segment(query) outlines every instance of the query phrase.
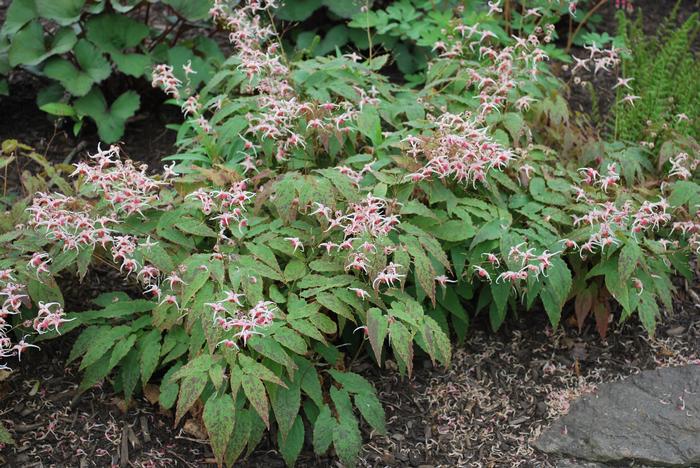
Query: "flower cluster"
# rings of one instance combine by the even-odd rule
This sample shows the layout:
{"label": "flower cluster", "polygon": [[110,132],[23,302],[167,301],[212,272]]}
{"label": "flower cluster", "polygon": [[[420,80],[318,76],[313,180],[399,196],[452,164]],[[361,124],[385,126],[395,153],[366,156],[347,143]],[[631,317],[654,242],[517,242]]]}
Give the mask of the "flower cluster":
{"label": "flower cluster", "polygon": [[[0,270],[0,358],[17,357],[19,361],[23,352],[29,348],[40,348],[27,342],[28,335],[24,336],[20,341],[14,344],[8,334],[12,331],[13,327],[8,320],[11,316],[17,316],[21,314],[22,307],[31,307],[31,301],[26,292],[26,286],[15,281],[15,272],[11,269]],[[73,319],[66,319],[62,306],[55,302],[49,303],[39,302],[37,314],[33,321],[26,321],[22,324],[27,328],[31,328],[40,335],[52,330],[58,332],[60,325]],[[9,370],[8,366],[0,363],[0,370]]]}
{"label": "flower cluster", "polygon": [[687,180],[692,177],[693,174],[697,169],[700,162],[700,159],[689,156],[687,152],[682,152],[671,158],[670,159],[671,168],[667,176],[678,178],[683,180]]}
{"label": "flower cluster", "polygon": [[216,302],[205,304],[212,309],[214,322],[224,332],[236,331],[232,337],[220,341],[217,345],[222,345],[227,348],[231,348],[240,349],[235,340],[242,340],[243,346],[247,346],[247,341],[254,335],[260,335],[264,334],[260,330],[268,326],[272,323],[275,316],[276,307],[273,302],[265,301],[260,301],[246,312],[238,309],[230,310],[230,308],[236,306],[241,307],[243,295],[234,293],[228,291],[224,293],[226,297]]}
{"label": "flower cluster", "polygon": [[488,170],[503,170],[516,157],[512,151],[495,142],[486,132],[486,128],[479,127],[476,120],[465,116],[446,113],[435,120],[436,129],[434,135],[420,137],[408,136],[404,141],[408,146],[407,153],[418,161],[421,156],[429,161],[421,168],[406,177],[414,182],[429,180],[435,175],[440,179],[452,178],[459,182],[476,186],[477,182],[485,184]]}
{"label": "flower cluster", "polygon": [[201,205],[201,209],[204,214],[208,216],[213,212],[220,213],[210,219],[218,220],[219,228],[219,235],[221,239],[227,239],[226,231],[231,231],[234,226],[240,231],[247,226],[248,221],[245,215],[245,204],[253,198],[254,194],[246,190],[247,188],[247,181],[242,181],[234,184],[229,190],[206,190],[201,188],[189,194],[184,198],[195,198]]}
{"label": "flower cluster", "polygon": [[[547,271],[552,265],[552,259],[563,252],[562,251],[552,252],[545,250],[535,254],[535,248],[528,248],[525,242],[511,247],[508,253],[508,260],[513,263],[520,265],[519,269],[503,271],[496,278],[496,283],[504,282],[509,283],[515,286],[518,282],[527,280],[531,278],[537,280],[541,276],[547,276]],[[484,253],[484,265],[473,265],[472,268],[477,277],[488,282],[492,281],[490,270],[495,270],[501,267],[501,262],[495,254],[491,253]]]}

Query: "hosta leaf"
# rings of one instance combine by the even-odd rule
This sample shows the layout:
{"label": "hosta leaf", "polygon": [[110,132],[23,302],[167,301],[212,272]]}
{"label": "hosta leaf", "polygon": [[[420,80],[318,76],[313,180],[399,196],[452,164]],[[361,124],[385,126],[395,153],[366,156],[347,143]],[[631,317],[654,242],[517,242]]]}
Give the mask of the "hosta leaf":
{"label": "hosta leaf", "polygon": [[294,467],[303,446],[305,434],[304,425],[301,416],[297,415],[292,428],[287,437],[283,439],[281,433],[278,433],[278,445],[283,458],[289,467]]}
{"label": "hosta leaf", "polygon": [[189,375],[182,380],[180,384],[180,390],[176,408],[175,425],[177,425],[181,419],[194,404],[202,393],[208,381],[208,375],[199,373],[201,374]]}
{"label": "hosta leaf", "polygon": [[161,334],[159,330],[153,330],[139,342],[141,348],[140,359],[141,379],[143,387],[148,383],[153,373],[157,367],[159,361],[161,346]]}
{"label": "hosta leaf", "polygon": [[363,417],[379,434],[384,435],[386,434],[385,414],[382,405],[374,392],[370,393],[364,393],[356,394],[354,398],[355,405],[359,410]]}
{"label": "hosta leaf", "polygon": [[207,400],[204,407],[202,418],[209,437],[213,452],[218,464],[223,464],[225,455],[235,424],[235,406],[230,394],[224,394],[220,395],[215,392]]}
{"label": "hosta leaf", "polygon": [[388,319],[379,308],[370,308],[367,313],[367,330],[370,343],[378,363],[381,365],[381,359],[383,344],[388,332]]}
{"label": "hosta leaf", "polygon": [[333,417],[329,406],[325,404],[322,404],[319,414],[315,421],[313,433],[313,442],[314,452],[319,456],[326,452],[333,441],[333,436],[337,422],[335,418]]}
{"label": "hosta leaf", "polygon": [[242,377],[241,382],[244,392],[248,400],[261,418],[265,424],[265,425],[269,430],[269,411],[268,400],[263,383],[258,377],[248,374],[244,374]]}

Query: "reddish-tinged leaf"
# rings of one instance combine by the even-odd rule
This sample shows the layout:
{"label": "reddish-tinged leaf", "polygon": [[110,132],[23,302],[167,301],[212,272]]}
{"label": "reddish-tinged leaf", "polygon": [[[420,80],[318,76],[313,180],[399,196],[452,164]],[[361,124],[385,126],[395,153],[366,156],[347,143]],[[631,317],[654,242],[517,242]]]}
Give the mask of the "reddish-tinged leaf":
{"label": "reddish-tinged leaf", "polygon": [[205,387],[208,379],[207,374],[203,373],[193,375],[189,375],[183,379],[180,385],[180,391],[176,409],[175,425],[176,427],[180,420],[182,418],[198,399]]}
{"label": "reddish-tinged leaf", "polygon": [[222,466],[229,441],[234,429],[235,421],[235,405],[229,394],[219,395],[215,393],[210,396],[205,404],[202,416],[218,466]]}
{"label": "reddish-tinged leaf", "polygon": [[590,313],[592,309],[595,292],[594,286],[592,286],[580,292],[576,297],[574,305],[576,319],[578,326],[580,332],[587,317]]}
{"label": "reddish-tinged leaf", "polygon": [[269,430],[270,426],[269,419],[269,409],[268,400],[263,383],[258,377],[248,374],[244,374],[241,379],[242,387],[247,398],[253,407],[259,415]]}
{"label": "reddish-tinged leaf", "polygon": [[367,313],[367,325],[368,337],[372,348],[378,363],[381,367],[381,360],[383,344],[388,331],[388,319],[379,308],[370,308]]}

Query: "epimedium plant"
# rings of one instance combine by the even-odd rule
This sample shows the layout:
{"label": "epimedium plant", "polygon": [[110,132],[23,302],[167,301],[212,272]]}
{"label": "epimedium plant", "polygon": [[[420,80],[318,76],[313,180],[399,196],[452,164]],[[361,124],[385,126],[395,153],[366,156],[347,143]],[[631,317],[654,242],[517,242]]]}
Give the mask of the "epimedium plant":
{"label": "epimedium plant", "polygon": [[[21,67],[52,81],[38,94],[37,105],[48,114],[74,120],[73,132],[77,135],[87,117],[96,124],[100,138],[110,143],[119,139],[123,134],[125,122],[136,113],[140,106],[140,95],[132,89],[124,90],[117,85],[116,75],[120,80],[134,83],[140,79],[149,79],[152,64],[162,61],[181,65],[187,63],[198,73],[191,80],[191,85],[196,87],[210,76],[213,64],[224,59],[215,41],[201,35],[185,38],[187,29],[202,27],[211,3],[207,1],[195,2],[168,0],[158,2],[105,0],[97,1],[12,0],[0,33],[0,74],[7,74],[14,68]],[[6,80],[3,86],[8,93]]]}

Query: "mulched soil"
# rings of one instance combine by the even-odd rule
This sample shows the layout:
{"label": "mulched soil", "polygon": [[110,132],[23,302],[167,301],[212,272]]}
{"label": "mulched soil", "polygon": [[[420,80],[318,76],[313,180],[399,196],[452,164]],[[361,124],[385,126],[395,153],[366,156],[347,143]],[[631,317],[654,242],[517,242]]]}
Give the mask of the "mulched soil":
{"label": "mulched soil", "polygon": [[[352,368],[374,382],[386,409],[388,435],[379,436],[362,427],[366,441],[359,466],[423,466],[500,466],[553,467],[557,461],[535,451],[529,443],[558,416],[566,412],[571,401],[582,394],[596,391],[597,386],[646,369],[700,362],[700,292],[680,283],[675,312],[666,314],[656,338],[649,338],[635,320],[614,328],[605,341],[600,339],[591,328],[579,333],[577,329],[566,325],[553,332],[546,324],[541,313],[532,313],[510,322],[504,330],[494,335],[483,318],[477,318],[467,343],[456,348],[450,370],[434,368],[428,359],[419,358],[412,378],[400,378],[391,360],[380,370],[368,362],[360,363]],[[0,419],[16,437],[17,445],[0,452],[8,466],[102,466],[115,465],[139,467],[170,466],[204,466],[212,463],[212,455],[198,422],[191,418],[179,427],[172,427],[172,412],[158,410],[143,396],[127,409],[122,398],[112,392],[108,383],[94,388],[76,400],[75,392],[81,377],[76,363],[64,368],[73,335],[45,344],[41,352],[28,353],[14,374],[0,376]],[[265,438],[258,449],[240,467],[284,467],[270,440]],[[306,448],[297,465],[303,467],[338,466],[331,458],[318,458]],[[72,302],[103,289],[92,281],[112,275],[96,271],[85,281],[90,287],[73,291],[80,296],[66,298]]]}
{"label": "mulched soil", "polygon": [[[674,312],[667,311],[655,338],[649,338],[635,320],[612,328],[606,340],[600,339],[591,327],[581,332],[565,324],[554,332],[547,326],[542,312],[529,313],[509,322],[497,335],[490,332],[484,317],[477,317],[466,344],[455,346],[452,366],[446,370],[433,367],[429,360],[419,357],[413,377],[400,378],[391,360],[380,369],[361,361],[352,368],[374,381],[386,410],[388,434],[380,437],[363,427],[366,442],[359,465],[364,466],[408,466],[541,467],[556,466],[556,461],[534,450],[529,443],[555,418],[566,411],[570,402],[582,393],[595,392],[596,386],[646,369],[700,362],[700,292],[680,283]],[[0,373],[0,418],[18,443],[0,450],[0,463],[15,467],[48,466],[208,466],[213,460],[200,426],[193,418],[174,428],[172,416],[140,396],[128,409],[107,383],[74,398],[81,377],[76,364],[64,366],[75,335],[71,334],[43,345],[42,352],[28,352],[12,374]],[[11,77],[11,97],[0,97],[0,139],[15,138],[33,146],[52,161],[62,161],[79,146],[91,151],[98,143],[93,128],[76,140],[68,130],[47,119],[34,105],[35,94],[42,81],[20,71]],[[158,165],[162,157],[173,152],[174,132],[164,131],[164,124],[178,120],[177,109],[162,105],[156,95],[127,127],[122,147],[131,158]],[[105,289],[119,287],[123,282],[106,271],[92,271],[82,285],[70,287],[66,298],[73,311],[87,308],[88,299]],[[285,465],[267,437],[239,467],[281,467]],[[635,1],[644,9],[647,27],[653,28],[675,2]],[[316,458],[307,445],[297,464],[303,467],[340,466],[334,458]],[[573,86],[569,98],[574,109],[589,114],[591,107],[587,92]],[[603,113],[614,79],[602,74],[589,78],[603,99]],[[604,28],[614,32],[613,6],[603,8]],[[697,8],[697,0],[682,3],[681,18]]]}

